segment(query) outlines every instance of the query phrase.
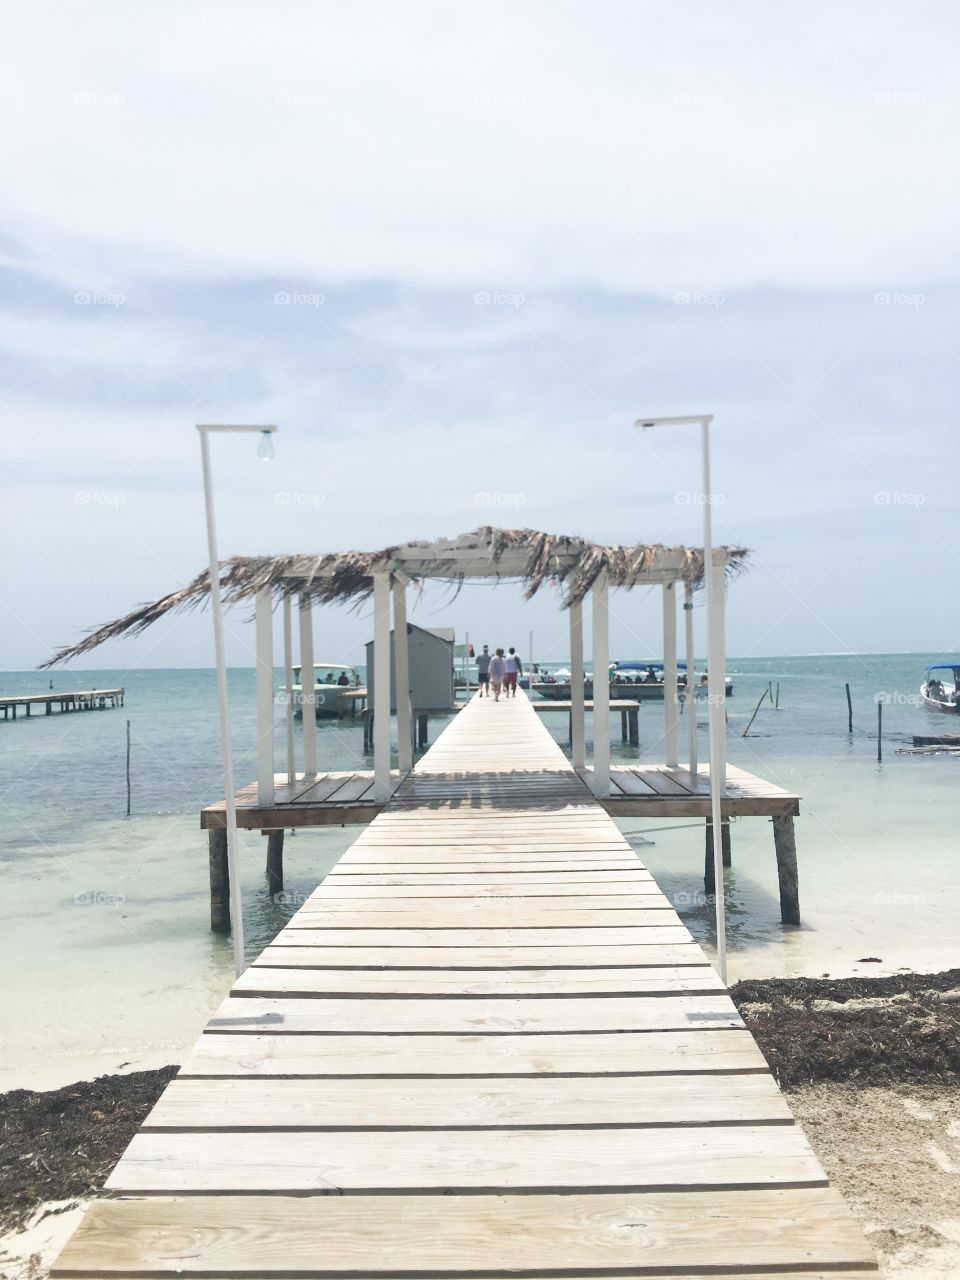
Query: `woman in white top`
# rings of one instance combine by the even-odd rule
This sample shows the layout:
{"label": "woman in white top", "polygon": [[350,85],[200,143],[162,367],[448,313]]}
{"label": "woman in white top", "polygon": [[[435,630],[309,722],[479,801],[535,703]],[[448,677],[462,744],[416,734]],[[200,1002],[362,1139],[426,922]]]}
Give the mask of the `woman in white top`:
{"label": "woman in white top", "polygon": [[491,658],[489,670],[490,685],[494,695],[494,701],[499,702],[506,667],[503,648],[497,648],[495,655]]}

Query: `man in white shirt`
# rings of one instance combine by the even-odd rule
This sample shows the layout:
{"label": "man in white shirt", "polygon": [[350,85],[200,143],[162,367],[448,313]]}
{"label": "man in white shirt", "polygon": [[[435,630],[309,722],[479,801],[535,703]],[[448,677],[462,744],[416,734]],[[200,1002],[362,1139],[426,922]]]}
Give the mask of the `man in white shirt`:
{"label": "man in white shirt", "polygon": [[522,675],[522,665],[514,647],[511,647],[504,659],[505,666],[504,683],[504,691],[506,697],[516,696],[518,675]]}

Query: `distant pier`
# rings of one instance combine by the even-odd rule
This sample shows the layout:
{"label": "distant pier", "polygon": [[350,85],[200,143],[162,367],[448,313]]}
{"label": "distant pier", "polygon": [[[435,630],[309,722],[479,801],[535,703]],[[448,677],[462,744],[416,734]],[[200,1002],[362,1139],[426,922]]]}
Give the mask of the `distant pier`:
{"label": "distant pier", "polygon": [[61,713],[111,708],[124,705],[124,688],[119,688],[74,691],[51,691],[39,694],[29,695],[0,696],[0,704],[4,720],[17,719],[19,708],[29,718],[34,707],[44,706],[46,715],[52,714],[55,708]]}

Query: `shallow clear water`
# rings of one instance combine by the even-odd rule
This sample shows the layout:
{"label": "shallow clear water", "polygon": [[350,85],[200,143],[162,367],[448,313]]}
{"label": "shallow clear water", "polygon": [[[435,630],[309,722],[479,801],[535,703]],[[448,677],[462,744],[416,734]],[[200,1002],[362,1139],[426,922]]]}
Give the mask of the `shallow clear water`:
{"label": "shallow clear water", "polygon": [[[0,1085],[63,1082],[122,1064],[177,1061],[228,988],[233,974],[230,941],[209,933],[206,836],[199,829],[198,810],[221,795],[214,674],[208,670],[57,672],[55,687],[126,686],[125,708],[0,723],[0,873],[2,877],[0,964],[18,979],[5,987]],[[733,827],[733,864],[727,887],[730,976],[942,968],[960,963],[955,919],[960,873],[954,804],[960,777],[960,758],[897,755],[913,732],[952,730],[953,721],[916,705],[923,667],[939,655],[843,656],[730,660],[735,692],[729,703],[729,761],[803,795],[797,829],[803,928],[785,930],[779,922],[772,830],[766,819],[743,819]],[[356,836],[357,827],[288,834],[285,861],[287,906],[276,907],[267,897],[263,875],[265,840],[255,833],[240,836],[248,955],[257,954]],[[620,823],[698,938],[711,947],[714,906],[703,898],[703,824],[628,820]],[[238,669],[229,674],[237,781],[253,779],[254,672]],[[359,722],[329,722],[318,727],[320,768],[366,768]],[[614,735],[614,760],[655,760],[659,753],[662,703],[640,706],[641,748],[622,748]],[[47,680],[36,673],[0,673],[1,692],[43,691]],[[767,682],[780,683],[780,711],[763,706],[747,739],[740,734]],[[131,719],[133,813],[125,818],[125,719]],[[876,763],[876,694],[884,692],[884,762]],[[855,730],[848,736],[844,682],[852,685]],[[545,720],[559,741],[566,738],[566,717],[560,713]],[[701,755],[706,751],[705,709],[701,713]],[[879,956],[883,965],[857,962]]]}

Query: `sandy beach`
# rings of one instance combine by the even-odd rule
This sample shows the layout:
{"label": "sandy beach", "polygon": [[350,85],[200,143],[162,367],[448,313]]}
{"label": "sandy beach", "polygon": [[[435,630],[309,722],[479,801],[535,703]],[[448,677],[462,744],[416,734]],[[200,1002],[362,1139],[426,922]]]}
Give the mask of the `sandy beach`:
{"label": "sandy beach", "polygon": [[[827,1172],[861,1222],[885,1274],[904,1280],[955,1280],[960,1267],[960,968],[944,972],[836,979],[774,979],[736,984],[733,996]],[[169,1067],[104,1076],[48,1092],[20,1089],[0,1096],[4,1152],[0,1175],[0,1265],[5,1280],[41,1280],[141,1122],[177,1068]]]}

